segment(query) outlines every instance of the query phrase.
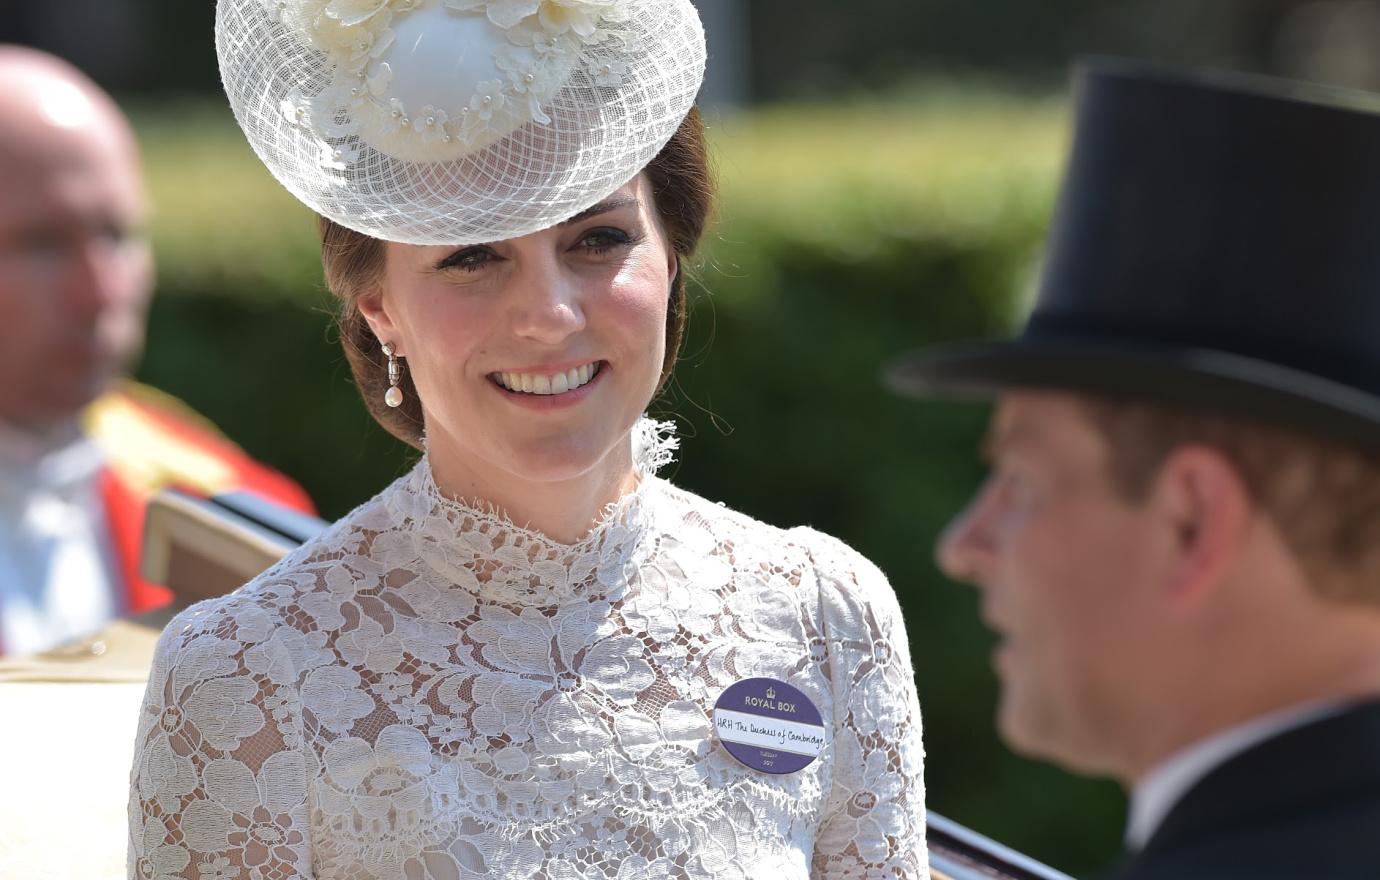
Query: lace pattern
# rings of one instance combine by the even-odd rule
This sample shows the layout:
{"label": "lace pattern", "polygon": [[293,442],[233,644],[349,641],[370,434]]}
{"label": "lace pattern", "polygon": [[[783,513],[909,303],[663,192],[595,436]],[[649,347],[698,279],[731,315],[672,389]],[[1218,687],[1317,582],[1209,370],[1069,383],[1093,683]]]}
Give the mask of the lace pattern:
{"label": "lace pattern", "polygon": [[[161,639],[140,718],[130,800],[131,878],[293,878],[447,880],[466,878],[917,878],[926,876],[920,719],[903,627],[894,597],[881,572],[839,542],[805,528],[782,532],[694,496],[650,475],[670,455],[670,436],[644,422],[639,460],[645,477],[577,544],[561,544],[437,492],[426,462],[237,593],[197,605],[177,617]],[[713,739],[709,715],[721,690],[749,675],[778,678],[806,692],[833,730],[821,759],[796,774],[769,777],[738,764]]]}

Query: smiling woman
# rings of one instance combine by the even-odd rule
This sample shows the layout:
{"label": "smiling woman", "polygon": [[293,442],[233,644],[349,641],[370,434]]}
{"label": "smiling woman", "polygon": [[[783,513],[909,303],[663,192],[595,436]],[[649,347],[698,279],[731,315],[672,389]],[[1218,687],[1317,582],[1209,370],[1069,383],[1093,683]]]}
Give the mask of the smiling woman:
{"label": "smiling woman", "polygon": [[221,0],[219,38],[231,104],[269,168],[320,215],[327,281],[341,301],[342,340],[368,407],[391,432],[425,452],[413,470],[241,590],[180,614],[161,639],[140,718],[131,799],[130,877],[416,878],[920,878],[926,876],[920,718],[903,624],[885,576],[845,545],[807,528],[776,530],[657,479],[675,446],[669,427],[643,415],[674,363],[684,320],[684,263],[702,236],[713,202],[700,120],[692,105],[704,61],[703,35],[689,0]]}
{"label": "smiling woman", "polygon": [[[399,378],[404,400],[396,409],[383,403],[388,383],[387,361],[378,338],[360,310],[360,297],[378,290],[384,276],[386,243],[324,217],[320,219],[323,264],[328,286],[342,302],[338,325],[346,355],[366,406],[374,417],[393,435],[415,447],[421,447],[423,415],[411,374],[404,370]],[[714,195],[702,122],[698,110],[693,107],[655,158],[643,170],[639,178],[649,184],[660,246],[669,246],[679,263],[693,254],[711,218]],[[678,354],[686,320],[685,277],[678,265],[673,272],[666,309],[664,357],[657,391],[669,380]],[[455,272],[472,268],[490,252],[481,247],[450,251],[440,267]],[[604,247],[591,249],[591,256],[608,256],[626,243],[615,240],[619,232],[595,225],[593,231],[603,235]],[[591,219],[590,209],[565,224]],[[616,204],[611,199],[594,208]]]}

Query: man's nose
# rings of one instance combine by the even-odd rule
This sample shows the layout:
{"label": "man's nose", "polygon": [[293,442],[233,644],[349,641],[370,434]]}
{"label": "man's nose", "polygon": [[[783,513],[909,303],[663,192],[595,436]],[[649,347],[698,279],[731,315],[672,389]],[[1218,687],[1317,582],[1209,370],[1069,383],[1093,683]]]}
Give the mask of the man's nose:
{"label": "man's nose", "polygon": [[516,335],[548,345],[557,345],[584,329],[586,323],[579,280],[566,271],[558,259],[553,257],[529,262],[511,281],[521,289],[513,309],[513,326]]}
{"label": "man's nose", "polygon": [[137,243],[124,241],[118,242],[102,237],[90,237],[71,242],[68,250],[65,285],[68,300],[74,310],[84,313],[97,314],[122,298],[135,282],[137,267]]}
{"label": "man's nose", "polygon": [[991,486],[985,485],[964,509],[950,521],[938,538],[935,548],[935,559],[938,566],[947,576],[955,580],[971,582],[977,581],[983,569],[985,561],[991,558],[993,549],[992,537],[988,523],[992,501]]}

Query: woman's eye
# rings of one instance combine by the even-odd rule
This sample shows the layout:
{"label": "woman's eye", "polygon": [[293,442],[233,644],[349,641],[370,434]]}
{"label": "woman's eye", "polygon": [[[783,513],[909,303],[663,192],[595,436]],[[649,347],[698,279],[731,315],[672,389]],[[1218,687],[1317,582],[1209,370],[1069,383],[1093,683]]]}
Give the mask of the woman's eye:
{"label": "woman's eye", "polygon": [[457,268],[469,272],[477,271],[498,258],[489,248],[480,246],[467,248],[457,251],[444,259],[436,266],[438,270]]}
{"label": "woman's eye", "polygon": [[602,254],[616,247],[626,246],[636,243],[637,238],[622,230],[609,227],[591,230],[580,240],[579,246],[594,254]]}

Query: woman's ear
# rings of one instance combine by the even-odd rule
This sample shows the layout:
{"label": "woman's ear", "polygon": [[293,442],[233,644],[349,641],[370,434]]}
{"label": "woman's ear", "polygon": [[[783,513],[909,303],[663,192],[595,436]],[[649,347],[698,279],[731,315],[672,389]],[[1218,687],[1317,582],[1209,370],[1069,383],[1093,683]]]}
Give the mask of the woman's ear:
{"label": "woman's ear", "polygon": [[355,300],[356,307],[364,318],[374,335],[382,342],[392,342],[396,347],[397,341],[397,328],[391,316],[384,295],[382,285],[376,283],[367,291],[357,296]]}

